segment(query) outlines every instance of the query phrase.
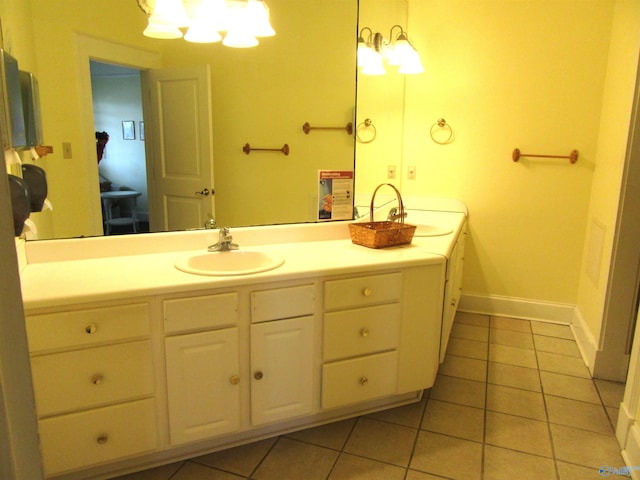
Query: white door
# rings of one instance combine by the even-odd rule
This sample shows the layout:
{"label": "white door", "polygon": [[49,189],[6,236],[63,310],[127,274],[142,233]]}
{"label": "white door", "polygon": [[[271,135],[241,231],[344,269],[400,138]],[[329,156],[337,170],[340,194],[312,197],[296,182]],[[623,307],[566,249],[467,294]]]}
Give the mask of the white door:
{"label": "white door", "polygon": [[313,333],[313,316],[307,316],[291,319],[260,323],[251,325],[251,407],[251,416],[253,426],[311,413],[313,408]]}
{"label": "white door", "polygon": [[170,439],[172,446],[235,431],[240,427],[240,389],[238,341],[238,328],[230,328],[221,330],[170,337],[165,340]]}
{"label": "white door", "polygon": [[168,231],[202,227],[210,216],[215,218],[213,163],[213,143],[212,139],[210,71],[208,64],[198,66],[149,70],[143,73],[143,84],[145,116],[145,137],[149,186],[150,227],[152,231]]}

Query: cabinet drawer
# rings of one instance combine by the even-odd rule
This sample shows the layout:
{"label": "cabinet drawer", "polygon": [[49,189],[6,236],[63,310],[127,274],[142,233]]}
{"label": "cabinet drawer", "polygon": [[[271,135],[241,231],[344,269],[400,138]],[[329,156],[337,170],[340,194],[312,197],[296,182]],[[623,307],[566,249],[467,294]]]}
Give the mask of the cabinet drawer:
{"label": "cabinet drawer", "polygon": [[325,281],[324,306],[326,310],[332,310],[351,307],[355,307],[387,302],[396,301],[400,299],[402,287],[402,273],[390,273],[352,278],[346,279]]}
{"label": "cabinet drawer", "polygon": [[401,304],[396,303],[328,313],[324,317],[324,361],[328,361],[394,349],[398,347],[401,323]]}
{"label": "cabinet drawer", "polygon": [[235,325],[238,320],[238,294],[234,292],[220,294],[183,298],[168,299],[163,302],[165,332],[172,333],[196,329],[213,328],[217,327]]}
{"label": "cabinet drawer", "polygon": [[315,302],[315,285],[311,284],[307,285],[251,292],[251,321],[255,323],[272,320],[291,318],[313,314]]}
{"label": "cabinet drawer", "polygon": [[38,425],[45,472],[50,475],[97,464],[132,455],[155,450],[158,444],[158,439],[156,425],[157,421],[154,401],[150,399],[138,401],[67,415],[55,417],[39,421]]}
{"label": "cabinet drawer", "polygon": [[48,355],[36,356],[31,359],[32,374],[37,410],[40,417],[92,407],[153,394],[152,355],[150,341],[135,342]]}
{"label": "cabinet drawer", "polygon": [[147,303],[141,303],[82,310],[58,312],[49,314],[30,315],[26,317],[26,326],[30,351],[35,352],[53,349],[71,348],[146,336],[149,334],[149,309]]}
{"label": "cabinet drawer", "polygon": [[395,393],[397,389],[397,373],[398,357],[397,352],[394,351],[326,364],[323,367],[322,392],[322,408],[331,408],[373,399]]}

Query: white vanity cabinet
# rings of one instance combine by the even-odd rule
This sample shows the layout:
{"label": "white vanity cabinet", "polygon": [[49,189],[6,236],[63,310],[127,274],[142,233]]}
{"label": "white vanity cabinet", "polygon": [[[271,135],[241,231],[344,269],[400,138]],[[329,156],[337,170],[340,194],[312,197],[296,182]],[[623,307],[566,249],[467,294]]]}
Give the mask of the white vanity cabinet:
{"label": "white vanity cabinet", "polygon": [[315,309],[316,283],[303,285],[255,291],[251,292],[251,424],[257,426],[313,413],[315,404],[314,399],[316,373],[314,365]]}
{"label": "white vanity cabinet", "polygon": [[85,308],[56,310],[43,313],[27,312],[26,320],[39,431],[45,471],[48,476],[155,450],[158,446],[157,421],[150,328],[149,306],[147,302],[93,306]]}
{"label": "white vanity cabinet", "polygon": [[322,408],[329,409],[392,395],[421,390],[433,386],[437,369],[441,328],[444,269],[442,263],[427,266],[406,268],[398,271],[326,280],[324,284],[323,356],[322,379]]}
{"label": "white vanity cabinet", "polygon": [[464,226],[456,241],[448,260],[448,266],[446,276],[445,292],[444,296],[442,337],[441,341],[440,356],[440,363],[444,361],[449,338],[462,292],[462,281],[466,235],[466,226]]}
{"label": "white vanity cabinet", "polygon": [[215,294],[163,299],[164,330],[167,335],[164,341],[165,345],[166,373],[170,444],[177,445],[233,432],[240,428],[240,366],[238,320],[238,292],[227,292]]}
{"label": "white vanity cabinet", "polygon": [[[213,292],[205,295],[164,298],[163,302],[166,372],[170,444],[176,445],[212,438],[241,430],[311,413],[314,407],[313,362],[314,357],[315,283],[288,287],[263,289],[250,287],[243,287],[231,292]],[[244,399],[250,399],[250,412],[244,412],[242,408]]]}

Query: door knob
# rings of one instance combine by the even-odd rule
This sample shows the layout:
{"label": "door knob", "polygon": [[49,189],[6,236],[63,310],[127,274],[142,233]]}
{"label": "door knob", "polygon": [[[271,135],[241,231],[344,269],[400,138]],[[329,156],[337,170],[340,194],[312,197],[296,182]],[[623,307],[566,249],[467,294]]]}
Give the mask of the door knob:
{"label": "door knob", "polygon": [[208,188],[204,188],[204,189],[198,192],[195,192],[196,195],[209,196],[211,192],[210,191]]}

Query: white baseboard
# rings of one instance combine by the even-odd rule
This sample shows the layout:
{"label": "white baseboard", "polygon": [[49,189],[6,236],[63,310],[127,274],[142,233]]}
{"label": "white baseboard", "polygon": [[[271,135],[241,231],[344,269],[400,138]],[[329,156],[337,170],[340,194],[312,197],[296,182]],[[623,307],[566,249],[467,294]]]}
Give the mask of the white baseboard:
{"label": "white baseboard", "polygon": [[543,321],[567,324],[571,324],[574,317],[575,305],[540,301],[501,296],[469,293],[463,293],[459,305],[459,310],[471,313],[476,313],[522,319]]}
{"label": "white baseboard", "polygon": [[[627,441],[625,445],[623,445],[621,453],[624,461],[627,466],[634,467],[640,466],[640,428],[636,422],[631,427],[627,436]],[[635,480],[640,480],[640,470],[634,469],[631,472],[631,477]]]}
{"label": "white baseboard", "polygon": [[571,328],[581,354],[592,376],[593,376],[597,353],[598,349],[594,338],[579,310],[576,308],[574,312],[574,317],[571,324]]}

